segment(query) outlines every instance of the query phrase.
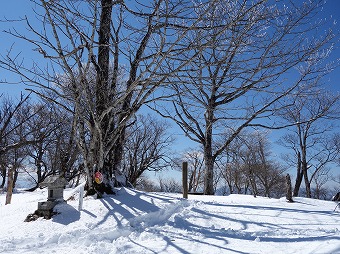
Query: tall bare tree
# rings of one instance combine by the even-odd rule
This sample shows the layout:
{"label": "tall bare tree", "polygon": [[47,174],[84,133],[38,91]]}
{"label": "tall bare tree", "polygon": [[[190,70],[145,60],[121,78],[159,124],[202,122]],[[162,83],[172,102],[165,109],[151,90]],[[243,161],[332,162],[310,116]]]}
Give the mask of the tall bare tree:
{"label": "tall bare tree", "polygon": [[[207,4],[190,1],[154,0],[145,2],[135,1],[91,0],[85,1],[62,0],[58,1],[32,0],[35,7],[35,16],[39,19],[33,22],[26,17],[22,20],[28,32],[20,33],[18,29],[6,31],[16,38],[28,42],[36,53],[37,61],[28,66],[11,51],[0,60],[1,67],[18,74],[25,83],[43,88],[46,92],[42,93],[34,87],[33,91],[65,108],[75,115],[73,123],[78,145],[82,153],[89,191],[93,193],[112,192],[113,183],[125,184],[125,178],[121,176],[121,164],[123,147],[126,137],[126,129],[131,119],[143,104],[160,96],[163,92],[155,93],[156,89],[170,77],[174,75],[192,60],[196,53],[188,58],[181,58],[185,51],[192,50],[195,46],[194,37],[191,42],[183,39],[190,38],[191,31],[207,28],[199,23],[209,12],[209,8],[198,14],[194,9]],[[105,178],[100,185],[93,180],[93,175],[96,171],[101,172]],[[209,6],[216,4],[215,0],[209,2]]]}
{"label": "tall bare tree", "polygon": [[252,133],[248,132],[242,132],[231,144],[225,155],[225,159],[220,162],[224,167],[220,166],[222,175],[229,189],[229,193],[242,193],[246,194],[250,192],[254,196],[260,195],[270,197],[281,197],[284,192],[285,178],[284,174],[285,170],[280,164],[274,161],[271,157],[270,145],[266,133],[262,132],[256,132]]}
{"label": "tall bare tree", "polygon": [[[313,21],[314,16],[322,5],[322,1],[307,1],[303,2],[283,1],[230,1],[223,1],[214,6],[206,5],[196,8],[196,12],[205,12],[209,7],[209,13],[202,22],[208,29],[198,30],[192,35],[201,50],[193,50],[185,53],[182,57],[186,59],[194,57],[190,65],[186,66],[181,74],[171,80],[176,98],[173,102],[173,110],[169,110],[168,104],[158,104],[155,109],[166,117],[173,119],[182,129],[190,139],[202,145],[204,150],[205,169],[204,194],[214,194],[213,182],[214,176],[214,162],[244,128],[254,126],[277,128],[271,116],[277,109],[278,102],[283,98],[310,80],[317,79],[329,70],[322,64],[329,51],[334,34],[331,29],[318,34],[320,23]],[[217,145],[215,138],[228,132],[230,136],[224,142]],[[208,46],[203,47],[205,42],[204,38],[212,38]]]}
{"label": "tall bare tree", "polygon": [[38,102],[31,106],[31,110],[36,112],[27,122],[25,126],[30,135],[36,142],[25,147],[28,165],[28,169],[26,171],[31,177],[35,185],[30,188],[31,191],[35,190],[46,177],[57,174],[65,176],[69,180],[78,174],[79,165],[80,153],[75,141],[74,132],[72,129],[72,121],[73,115],[57,107],[53,104],[44,102]]}
{"label": "tall bare tree", "polygon": [[170,148],[173,138],[167,132],[169,124],[163,121],[158,120],[150,115],[145,116],[139,115],[133,125],[127,130],[127,139],[124,145],[124,150],[123,171],[128,178],[128,181],[135,187],[138,179],[142,176],[145,171],[159,171],[172,165],[172,161]]}
{"label": "tall bare tree", "polygon": [[191,192],[196,192],[202,189],[203,189],[204,169],[204,159],[203,155],[201,151],[193,150],[186,152],[184,156],[186,161],[188,162],[188,191]]}
{"label": "tall bare tree", "polygon": [[325,167],[325,168],[318,170],[315,174],[313,178],[314,186],[314,188],[312,188],[312,197],[318,199],[330,200],[331,194],[329,191],[327,184],[330,180],[332,177],[331,173],[330,172],[330,168]]}
{"label": "tall bare tree", "polygon": [[36,113],[31,111],[28,102],[29,96],[24,96],[22,95],[19,101],[15,103],[13,100],[6,98],[1,98],[0,107],[0,151],[1,171],[2,181],[0,186],[3,187],[5,183],[5,177],[8,177],[7,189],[6,204],[11,202],[12,191],[15,185],[15,182],[17,178],[19,168],[20,168],[25,157],[22,150],[27,145],[33,144],[37,141],[30,135],[31,133],[27,128],[28,120]]}
{"label": "tall bare tree", "polygon": [[[24,96],[22,95],[19,101],[16,103],[12,100],[8,98],[4,98],[0,96],[1,99],[0,106],[0,155],[1,155],[13,149],[21,147],[30,143],[32,143],[28,138],[29,132],[20,132],[24,127],[25,124],[32,115],[28,110],[27,104],[29,96]],[[14,139],[10,140],[13,135],[17,131],[21,133],[20,139],[18,140]]]}
{"label": "tall bare tree", "polygon": [[227,148],[222,156],[224,157],[222,161],[218,164],[220,169],[220,174],[222,175],[222,179],[225,183],[227,187],[226,188],[226,193],[235,194],[233,193],[240,194],[244,194],[248,193],[249,186],[249,182],[247,178],[241,169],[243,165],[240,152],[244,144],[240,138],[235,138],[231,145]]}
{"label": "tall bare tree", "polygon": [[305,185],[307,197],[311,197],[311,183],[318,174],[318,171],[323,169],[329,162],[335,162],[339,152],[337,149],[335,139],[333,132],[337,130],[336,121],[339,115],[339,95],[334,94],[320,89],[316,87],[308,91],[305,96],[295,95],[285,98],[290,101],[292,106],[286,108],[279,113],[286,121],[295,127],[290,129],[290,133],[285,134],[279,143],[294,152],[294,156],[286,156],[287,161],[296,166],[297,170],[296,180],[293,192],[293,196],[298,196],[301,184],[303,179]]}

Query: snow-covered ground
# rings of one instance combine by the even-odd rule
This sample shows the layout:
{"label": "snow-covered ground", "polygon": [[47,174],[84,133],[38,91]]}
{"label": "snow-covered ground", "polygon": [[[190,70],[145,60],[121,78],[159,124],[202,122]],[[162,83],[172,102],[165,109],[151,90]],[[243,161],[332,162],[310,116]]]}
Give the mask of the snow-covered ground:
{"label": "snow-covered ground", "polygon": [[21,192],[14,193],[11,205],[4,205],[6,194],[0,194],[0,253],[56,253],[60,254],[97,253],[101,254],[116,253],[192,253],[196,254],[229,253],[340,253],[340,208],[333,213],[336,203],[329,201],[324,201],[301,198],[296,198],[296,203],[288,203],[284,199],[273,199],[241,195],[219,196],[189,196],[188,200],[181,199],[181,195],[162,193],[146,193],[122,188],[113,196],[106,196],[102,199],[85,198],[82,211],[78,212],[78,190],[66,189],[65,198],[74,197],[66,203],[57,205],[55,209],[59,214],[47,220],[41,218],[32,222],[24,222],[26,216],[37,209],[37,202],[46,200],[47,194],[45,189],[33,193]]}

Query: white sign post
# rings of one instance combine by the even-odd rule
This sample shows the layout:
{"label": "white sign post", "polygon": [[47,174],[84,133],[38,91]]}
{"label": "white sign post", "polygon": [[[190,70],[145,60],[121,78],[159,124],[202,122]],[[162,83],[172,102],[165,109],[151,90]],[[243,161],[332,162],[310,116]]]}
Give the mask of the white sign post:
{"label": "white sign post", "polygon": [[79,195],[79,203],[78,210],[81,211],[83,207],[83,203],[84,189],[84,185],[82,185],[80,186]]}

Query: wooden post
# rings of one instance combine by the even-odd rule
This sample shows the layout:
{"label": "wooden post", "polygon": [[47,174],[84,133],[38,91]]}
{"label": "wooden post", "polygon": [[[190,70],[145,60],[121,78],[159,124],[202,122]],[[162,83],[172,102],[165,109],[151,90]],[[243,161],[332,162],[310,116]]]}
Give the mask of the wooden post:
{"label": "wooden post", "polygon": [[289,174],[287,174],[286,177],[286,198],[287,202],[294,202],[292,196],[292,190],[291,179]]}
{"label": "wooden post", "polygon": [[11,201],[13,189],[13,170],[11,167],[8,171],[8,176],[7,187],[7,191],[5,205],[10,204],[11,204]]}
{"label": "wooden post", "polygon": [[183,191],[183,198],[188,199],[188,164],[187,162],[183,162],[182,167],[182,175]]}

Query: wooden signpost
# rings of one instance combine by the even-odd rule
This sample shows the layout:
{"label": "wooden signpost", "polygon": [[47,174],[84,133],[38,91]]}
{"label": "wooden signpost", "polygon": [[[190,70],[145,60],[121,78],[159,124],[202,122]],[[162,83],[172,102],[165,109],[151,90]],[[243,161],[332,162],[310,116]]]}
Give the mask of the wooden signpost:
{"label": "wooden signpost", "polygon": [[183,198],[188,199],[188,164],[187,162],[183,162],[182,167],[182,175],[183,191]]}

